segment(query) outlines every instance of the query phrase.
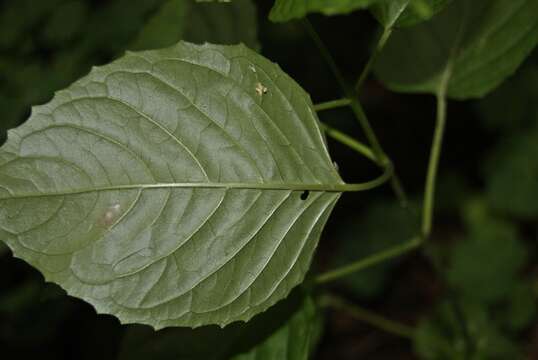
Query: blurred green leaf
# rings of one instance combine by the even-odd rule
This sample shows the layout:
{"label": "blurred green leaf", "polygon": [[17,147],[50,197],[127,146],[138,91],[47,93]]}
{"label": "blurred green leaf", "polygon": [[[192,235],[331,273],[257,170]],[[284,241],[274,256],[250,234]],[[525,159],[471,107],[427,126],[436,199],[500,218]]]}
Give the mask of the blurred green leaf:
{"label": "blurred green leaf", "polygon": [[500,360],[511,359],[522,359],[521,354],[517,344],[503,335],[490,319],[485,308],[471,302],[466,302],[459,304],[444,302],[435,309],[434,314],[428,319],[423,320],[417,329],[414,341],[414,349],[423,359],[442,360],[473,360],[496,359]]}
{"label": "blurred green leaf", "polygon": [[341,0],[337,1],[331,0],[276,0],[274,5],[269,15],[270,20],[276,22],[282,22],[301,18],[312,12],[319,12],[327,15],[346,14],[358,9],[365,8],[381,0]]}
{"label": "blurred green leaf", "polygon": [[129,47],[131,50],[140,50],[160,48],[170,46],[178,42],[182,37],[187,15],[190,5],[190,1],[186,0],[171,0],[165,2],[159,9],[146,23],[142,28],[134,41]]}
{"label": "blurred green leaf", "polygon": [[406,8],[408,7],[410,0],[383,0],[373,5],[371,8],[372,13],[377,20],[386,28],[392,28],[396,23],[401,16],[406,12]]}
{"label": "blurred green leaf", "polygon": [[156,332],[149,327],[138,325],[130,326],[121,347],[119,359],[132,360],[142,359],[167,360],[201,359],[208,360],[246,360],[250,359],[263,360],[304,360],[308,359],[318,341],[321,332],[322,322],[321,314],[311,298],[298,291],[294,291],[289,298],[279,303],[264,313],[257,316],[247,323],[234,323],[222,329],[216,326],[204,327],[196,329],[178,328],[170,328]]}
{"label": "blurred green leaf", "polygon": [[396,30],[389,40],[376,65],[375,72],[382,82],[392,90],[413,93],[417,92],[436,93],[442,88],[446,88],[447,95],[452,98],[463,99],[483,96],[497,86],[507,77],[513,73],[535,46],[538,41],[538,2],[534,0],[454,0],[447,7],[431,20],[414,27]]}
{"label": "blurred green leaf", "polygon": [[376,19],[386,28],[390,28],[394,26],[399,27],[406,27],[415,25],[432,17],[444,8],[451,0],[384,0],[373,5],[371,10]]}
{"label": "blurred green leaf", "polygon": [[493,130],[504,131],[516,129],[520,130],[533,124],[538,124],[538,66],[526,66],[517,71],[516,74],[505,82],[498,88],[478,103],[478,109],[486,127]]}
{"label": "blurred green leaf", "polygon": [[199,3],[192,0],[169,0],[162,5],[158,11],[149,20],[139,33],[136,39],[130,48],[135,50],[152,49],[170,46],[176,43],[181,39],[197,43],[208,42],[218,44],[236,44],[241,42],[254,49],[259,49],[259,44],[257,39],[256,8],[251,0],[234,0],[233,2]]}
{"label": "blurred green leaf", "polygon": [[509,297],[518,281],[518,274],[526,260],[526,248],[519,238],[517,230],[512,224],[489,217],[485,211],[486,205],[482,202],[475,202],[467,211],[468,235],[456,243],[451,251],[449,268],[447,272],[447,279],[450,285],[464,297],[477,302],[494,303]]}
{"label": "blurred green leaf", "polygon": [[[311,298],[306,298],[300,309],[298,309],[288,321],[262,342],[254,346],[245,353],[233,357],[232,360],[306,360],[310,359],[321,335],[323,322],[321,315],[316,306]],[[265,328],[266,324],[259,324]]]}
{"label": "blurred green leaf", "polygon": [[535,296],[531,284],[524,282],[519,282],[515,287],[508,302],[506,310],[502,315],[504,324],[506,325],[509,330],[516,332],[523,330],[532,323],[537,313],[537,305]]}
{"label": "blurred green leaf", "polygon": [[50,0],[44,1],[26,0],[8,1],[0,4],[0,48],[14,48],[19,42],[23,41],[23,37],[53,12],[63,0]]}
{"label": "blurred green leaf", "polygon": [[[415,207],[406,210],[394,202],[378,202],[366,211],[365,215],[361,217],[356,215],[347,219],[341,224],[340,229],[335,235],[339,242],[331,267],[343,266],[359,259],[366,257],[410,240],[417,232],[417,225],[409,212],[415,211]],[[394,266],[399,262],[399,257],[342,278],[341,283],[345,285],[358,296],[369,298],[377,296],[384,288]]]}
{"label": "blurred green leaf", "polygon": [[[453,0],[411,0],[409,5],[401,16],[395,26],[406,27],[415,25],[421,22],[428,20],[434,16],[438,13]],[[395,0],[388,0],[393,1]]]}
{"label": "blurred green leaf", "polygon": [[439,178],[438,183],[438,190],[436,196],[436,210],[442,212],[454,212],[458,214],[461,210],[462,205],[469,197],[471,193],[470,185],[469,185],[467,177],[463,174],[453,169],[452,171],[448,171]]}
{"label": "blurred green leaf", "polygon": [[192,5],[189,13],[189,22],[184,31],[184,39],[191,42],[198,43],[208,42],[220,44],[234,44],[243,43],[252,49],[259,50],[260,46],[257,36],[257,19],[256,6],[252,0],[234,0],[229,3],[206,4],[202,3],[197,3]]}
{"label": "blurred green leaf", "polygon": [[62,330],[62,324],[73,310],[73,303],[58,286],[46,284],[39,280],[28,280],[13,288],[8,292],[0,292],[0,342],[4,351],[8,348],[16,348],[32,346],[37,347],[48,342]]}
{"label": "blurred green leaf", "polygon": [[62,4],[56,8],[52,15],[47,21],[41,33],[42,40],[49,46],[53,46],[55,47],[63,45],[76,38],[84,29],[89,10],[86,2],[82,0],[75,0]]}
{"label": "blurred green leaf", "polygon": [[492,207],[500,211],[522,219],[532,220],[538,218],[538,162],[535,157],[538,152],[538,120],[533,128],[503,137],[487,163],[485,173],[486,189],[488,200]]}

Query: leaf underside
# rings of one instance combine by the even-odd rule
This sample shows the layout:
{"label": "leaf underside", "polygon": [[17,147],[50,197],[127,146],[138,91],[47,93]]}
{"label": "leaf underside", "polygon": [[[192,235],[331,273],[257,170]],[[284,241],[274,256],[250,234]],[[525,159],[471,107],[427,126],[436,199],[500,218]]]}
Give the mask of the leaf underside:
{"label": "leaf underside", "polygon": [[312,191],[304,196],[301,186],[343,183],[333,166],[308,95],[276,65],[243,46],[196,45],[183,42],[171,48],[128,54],[108,65],[93,69],[89,75],[57,94],[49,104],[34,107],[28,123],[9,133],[8,141],[0,150],[0,238],[20,257],[41,271],[47,280],[59,284],[70,294],[88,301],[101,313],[114,314],[124,323],[143,323],[158,328],[173,326],[225,325],[238,320],[245,321],[284,298],[304,278],[324,224],[340,193],[325,191]]}

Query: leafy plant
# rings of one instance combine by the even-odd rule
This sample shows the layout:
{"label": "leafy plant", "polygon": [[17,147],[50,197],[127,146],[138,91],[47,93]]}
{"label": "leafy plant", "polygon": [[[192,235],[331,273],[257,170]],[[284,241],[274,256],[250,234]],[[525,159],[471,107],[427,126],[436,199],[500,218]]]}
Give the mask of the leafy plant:
{"label": "leafy plant", "polygon": [[[519,358],[525,355],[518,341],[537,315],[531,270],[533,258],[527,235],[536,214],[537,164],[533,155],[536,149],[535,69],[531,54],[538,41],[537,0],[374,0],[334,1],[276,0],[270,9],[259,3],[260,15],[276,23],[300,20],[286,25],[258,23],[256,5],[250,0],[215,1],[157,0],[133,3],[121,0],[100,4],[79,0],[58,0],[39,4],[23,1],[3,6],[0,29],[1,104],[7,140],[0,150],[0,240],[8,246],[0,248],[0,259],[20,258],[70,295],[88,302],[98,313],[113,315],[124,326],[105,325],[115,337],[111,343],[120,359],[307,359],[322,353],[324,330],[339,313],[411,341],[416,354],[425,359]],[[393,123],[379,138],[369,120],[371,84],[382,84],[393,92],[435,95],[436,119],[423,193],[410,199],[401,181],[408,172],[399,165],[400,150],[387,139],[400,137]],[[440,221],[434,222],[436,185],[446,125],[464,120],[452,117],[452,100],[482,99],[471,104],[491,132],[503,135],[470,178],[463,166],[441,180]],[[294,46],[308,36],[317,50],[336,80],[343,98],[331,91],[332,100],[313,103],[307,90],[259,51],[273,47],[267,28],[294,29]],[[315,27],[327,18],[312,16],[316,24],[304,18],[309,14],[370,17],[380,23],[377,38],[362,69],[352,60],[357,80],[342,72]],[[0,316],[13,320],[13,329],[28,326],[27,312],[39,314],[39,304],[45,304],[54,315],[51,333],[27,341],[48,344],[66,319],[80,312],[72,300],[32,275],[0,296]],[[398,291],[398,269],[408,266],[401,256],[413,250],[421,271],[408,270],[436,283],[430,306],[404,318],[417,323],[416,327],[388,319],[358,305],[366,299],[385,311],[383,296]],[[389,183],[395,199],[376,196],[372,201],[364,192]],[[349,159],[357,154],[377,167],[377,175],[365,180],[363,164]],[[499,117],[499,103],[514,109],[514,120]],[[350,135],[356,125],[363,131],[365,142]],[[12,339],[11,332],[0,329],[0,340]],[[326,233],[335,238],[334,245],[320,240]],[[334,162],[338,147],[349,154]],[[413,157],[416,173],[421,174],[425,168]],[[30,334],[43,332],[40,320]],[[338,113],[342,123],[325,120]],[[456,226],[442,225],[452,215]],[[487,190],[477,189],[475,176]],[[337,226],[323,233],[326,223]],[[511,96],[515,88],[525,96]],[[15,128],[29,111],[28,120]],[[372,71],[380,83],[369,80]]]}

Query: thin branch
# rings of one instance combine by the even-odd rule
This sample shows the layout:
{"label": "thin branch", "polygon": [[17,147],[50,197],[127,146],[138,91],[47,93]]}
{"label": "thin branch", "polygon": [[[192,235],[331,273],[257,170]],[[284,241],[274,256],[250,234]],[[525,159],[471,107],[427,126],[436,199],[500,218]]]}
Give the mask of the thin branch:
{"label": "thin branch", "polygon": [[364,269],[378,264],[384,261],[401,255],[414,249],[422,244],[422,238],[418,237],[414,237],[409,241],[390,248],[386,250],[376,253],[363,259],[358,260],[350,264],[329,271],[321,274],[314,279],[317,284],[324,284],[346,276]]}
{"label": "thin branch", "polygon": [[378,164],[377,158],[375,156],[371,148],[346,134],[336,129],[335,129],[324,123],[320,123],[322,128],[329,137],[342,144],[354,150],[369,159]]}
{"label": "thin branch", "polygon": [[355,90],[359,93],[365,80],[371,71],[371,69],[392,33],[392,27],[387,27],[389,28],[384,28],[382,33],[371,56],[360,75],[357,82],[355,86]]}
{"label": "thin branch", "polygon": [[317,112],[328,110],[341,107],[349,106],[349,105],[351,101],[350,100],[346,98],[341,98],[343,99],[339,99],[325,102],[317,104],[314,105],[314,110]]}
{"label": "thin branch", "polygon": [[415,331],[412,327],[394,321],[372,312],[335,295],[329,294],[323,296],[320,300],[322,305],[345,311],[354,318],[393,335],[413,340]]}
{"label": "thin branch", "polygon": [[[441,90],[437,95],[436,123],[428,167],[424,193],[424,202],[422,218],[422,235],[426,240],[429,236],[432,228],[433,218],[436,180],[441,152],[445,127],[446,125],[446,102],[445,91]],[[442,85],[441,89],[445,89]]]}
{"label": "thin branch", "polygon": [[[305,18],[303,22],[305,29],[316,45],[322,56],[332,72],[345,95],[350,101],[350,105],[353,112],[364,132],[366,137],[372,148],[379,164],[385,165],[391,162],[384,152],[373,130],[353,88],[348,85],[339,69],[329,51],[321,39],[316,31],[308,20]],[[402,206],[406,207],[408,203],[406,194],[400,181],[395,173],[391,181],[391,185]]]}

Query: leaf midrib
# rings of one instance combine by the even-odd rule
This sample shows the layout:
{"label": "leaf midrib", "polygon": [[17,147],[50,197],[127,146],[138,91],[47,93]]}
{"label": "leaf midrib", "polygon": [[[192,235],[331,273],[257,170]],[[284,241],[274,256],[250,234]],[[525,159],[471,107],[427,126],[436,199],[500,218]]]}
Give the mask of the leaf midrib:
{"label": "leaf midrib", "polygon": [[233,182],[176,182],[172,183],[136,184],[113,185],[111,186],[103,186],[91,188],[84,188],[45,193],[22,193],[18,194],[14,193],[10,195],[0,197],[0,201],[8,200],[56,196],[74,195],[86,193],[125,190],[140,190],[161,189],[184,188],[196,188],[223,189],[227,190],[232,189],[274,190],[301,191],[345,192],[349,190],[349,186],[354,184],[337,183],[333,184],[315,184],[293,183],[255,183]]}

